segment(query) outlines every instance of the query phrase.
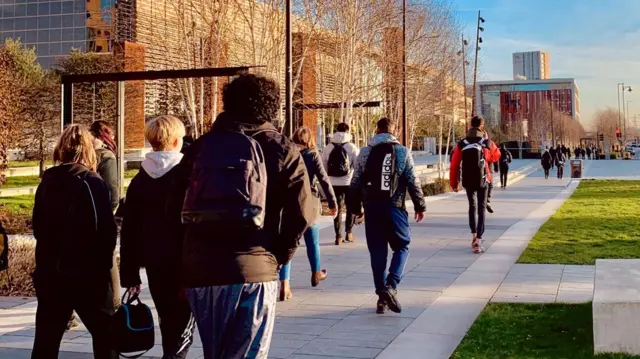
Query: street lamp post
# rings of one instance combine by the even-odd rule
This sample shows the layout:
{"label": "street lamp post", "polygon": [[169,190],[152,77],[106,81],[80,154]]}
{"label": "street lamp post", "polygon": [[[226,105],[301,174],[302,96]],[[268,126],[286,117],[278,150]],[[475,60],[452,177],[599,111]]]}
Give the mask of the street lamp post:
{"label": "street lamp post", "polygon": [[[625,123],[624,125],[625,131],[623,139],[623,142],[626,138],[626,112],[624,111],[625,101],[625,91],[631,92],[633,91],[631,87],[632,86],[625,86],[623,82],[617,84],[618,106],[619,116],[618,129],[621,129],[623,127],[621,123],[623,119]],[[620,95],[620,91],[622,91],[622,107],[621,109]]]}
{"label": "street lamp post", "polygon": [[285,122],[289,127],[288,135],[292,138],[294,125],[293,122],[292,99],[293,96],[292,91],[292,35],[291,22],[292,0],[286,0],[286,16],[285,21],[286,43],[286,63],[285,86]]}
{"label": "street lamp post", "polygon": [[409,144],[408,125],[406,109],[407,111],[407,99],[406,70],[406,4],[406,0],[403,0],[402,5],[402,49],[403,53],[402,62],[402,125],[402,132],[401,136],[403,145],[411,149],[411,144]]}
{"label": "street lamp post", "polygon": [[623,133],[624,134],[623,141],[623,145],[624,145],[627,139],[627,126],[629,110],[629,103],[633,101],[628,100],[627,102],[626,100],[626,106],[625,117]]}
{"label": "street lamp post", "polygon": [[461,36],[462,41],[461,50],[457,54],[462,56],[463,81],[463,95],[464,99],[465,129],[468,130],[469,128],[468,104],[466,93],[466,66],[470,64],[468,62],[466,59],[466,47],[468,44],[467,40],[464,39],[464,35]]}
{"label": "street lamp post", "polygon": [[480,32],[484,32],[484,28],[479,25],[485,22],[485,19],[481,15],[481,10],[478,11],[477,30],[476,42],[475,55],[475,59],[473,80],[472,97],[472,116],[476,114],[476,103],[477,99],[476,90],[477,70],[478,64],[478,53],[480,49],[479,44],[483,42],[482,38],[480,36]]}
{"label": "street lamp post", "polygon": [[625,91],[628,90],[628,92],[632,92],[632,90],[631,86],[625,86],[623,82],[622,87],[622,100],[623,112],[622,116],[623,118],[625,131],[622,138],[623,138],[623,145],[626,138],[626,124],[627,120],[626,115],[627,114],[625,110],[624,112],[625,96]]}

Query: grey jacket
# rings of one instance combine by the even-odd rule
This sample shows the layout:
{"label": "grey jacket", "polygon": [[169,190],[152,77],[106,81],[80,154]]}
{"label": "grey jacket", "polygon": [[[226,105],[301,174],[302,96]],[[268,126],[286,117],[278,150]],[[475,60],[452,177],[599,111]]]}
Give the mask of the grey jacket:
{"label": "grey jacket", "polygon": [[112,208],[114,210],[118,207],[120,196],[118,184],[118,177],[117,160],[115,155],[111,150],[104,148],[96,148],[97,160],[97,169],[96,171],[105,182],[110,191]]}
{"label": "grey jacket", "polygon": [[368,146],[361,149],[355,168],[354,174],[350,186],[350,191],[353,199],[351,205],[353,209],[353,213],[362,213],[362,206],[361,185],[360,180],[365,169],[368,157],[373,147],[380,144],[391,143],[395,145],[396,161],[395,183],[397,183],[397,189],[393,195],[391,203],[398,208],[405,208],[405,202],[407,191],[411,198],[416,212],[426,212],[426,206],[420,180],[415,174],[414,163],[412,156],[408,149],[400,144],[393,135],[386,133],[375,135],[371,140]]}

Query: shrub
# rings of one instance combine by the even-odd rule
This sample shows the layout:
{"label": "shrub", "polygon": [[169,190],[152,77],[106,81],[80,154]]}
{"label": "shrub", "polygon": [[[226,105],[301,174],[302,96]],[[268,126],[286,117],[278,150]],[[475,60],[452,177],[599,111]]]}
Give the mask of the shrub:
{"label": "shrub", "polygon": [[35,291],[31,276],[35,268],[35,246],[36,242],[32,239],[23,237],[10,237],[9,243],[8,271],[0,272],[0,296],[35,296]]}
{"label": "shrub", "polygon": [[31,219],[33,207],[34,196],[30,196],[21,196],[0,198],[0,220],[7,231],[8,234],[27,234],[32,232],[32,226]]}
{"label": "shrub", "polygon": [[618,154],[616,153],[611,153],[610,155],[610,159],[618,159]]}
{"label": "shrub", "polygon": [[422,186],[423,192],[425,196],[432,196],[440,194],[445,193],[451,192],[452,190],[449,184],[449,180],[445,179],[436,179],[434,182],[425,184]]}

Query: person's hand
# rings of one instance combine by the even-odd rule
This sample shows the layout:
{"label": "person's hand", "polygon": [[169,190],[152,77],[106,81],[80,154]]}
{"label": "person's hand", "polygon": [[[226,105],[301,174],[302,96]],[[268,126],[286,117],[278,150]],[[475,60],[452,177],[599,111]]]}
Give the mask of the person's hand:
{"label": "person's hand", "polygon": [[329,210],[329,211],[332,217],[335,218],[336,218],[338,213],[338,209],[336,208],[332,208],[330,209]]}
{"label": "person's hand", "polygon": [[141,285],[136,285],[138,286],[130,287],[127,290],[127,292],[131,295],[135,295],[140,294],[141,290]]}
{"label": "person's hand", "polygon": [[454,188],[452,188],[453,192],[458,193],[459,191],[458,187],[457,186]]}
{"label": "person's hand", "polygon": [[363,223],[363,219],[364,215],[363,213],[357,213],[359,214],[354,214],[355,218],[354,224],[359,225]]}
{"label": "person's hand", "polygon": [[416,212],[415,215],[415,219],[417,223],[420,223],[424,218],[424,212]]}

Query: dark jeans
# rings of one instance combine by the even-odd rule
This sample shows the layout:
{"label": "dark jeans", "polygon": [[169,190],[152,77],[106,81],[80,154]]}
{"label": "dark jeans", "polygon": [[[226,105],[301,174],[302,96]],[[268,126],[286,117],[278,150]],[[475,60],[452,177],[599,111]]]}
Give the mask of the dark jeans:
{"label": "dark jeans", "polygon": [[563,177],[564,165],[559,165],[561,166],[557,166],[557,177],[560,179],[564,178]]}
{"label": "dark jeans", "polygon": [[108,332],[110,323],[110,318],[113,313],[113,292],[111,288],[111,275],[107,270],[101,278],[96,277],[79,279],[55,274],[46,274],[38,273],[34,274],[34,285],[38,302],[36,314],[36,327],[34,344],[31,359],[47,359],[58,358],[60,344],[70,318],[74,309],[92,336],[94,356],[97,359],[117,359],[117,354],[112,350]]}
{"label": "dark jeans", "polygon": [[549,176],[550,169],[548,168],[544,168],[545,179],[546,178],[550,177]]}
{"label": "dark jeans", "polygon": [[270,347],[276,314],[276,302],[278,290],[278,281],[240,284],[193,288],[187,289],[187,296],[196,319],[201,340],[205,359],[242,359],[247,358],[266,359]]}
{"label": "dark jeans", "polygon": [[491,180],[488,184],[487,189],[488,187],[487,194],[487,203],[490,203],[491,201],[492,194],[493,188],[493,183]]}
{"label": "dark jeans", "polygon": [[[367,245],[370,255],[371,265],[376,292],[378,295],[383,291],[386,285],[390,285],[395,289],[400,282],[409,256],[410,230],[407,210],[396,208],[390,205],[374,204],[368,204],[364,206],[365,218],[365,228]],[[387,276],[387,259],[389,246],[393,252]]]}
{"label": "dark jeans", "polygon": [[508,178],[509,166],[507,163],[503,163],[505,164],[500,164],[500,179],[501,185],[502,187],[506,187],[508,182]]}
{"label": "dark jeans", "polygon": [[171,265],[163,268],[147,268],[147,274],[149,282],[149,290],[158,313],[162,341],[163,353],[162,359],[182,359],[186,358],[190,347],[193,342],[193,335],[195,328],[195,320],[192,314],[186,295],[185,290],[181,285],[180,276]]}
{"label": "dark jeans", "polygon": [[343,211],[346,211],[345,232],[350,233],[352,232],[353,222],[353,216],[348,207],[347,204],[349,201],[349,186],[333,186],[334,192],[335,193],[338,205],[338,215],[334,219],[334,227],[336,236],[341,235],[342,231],[341,229],[342,225],[342,215]]}
{"label": "dark jeans", "polygon": [[469,204],[469,226],[472,234],[477,234],[477,237],[481,239],[485,230],[485,212],[487,204],[487,199],[488,187],[477,189],[466,189],[467,196]]}
{"label": "dark jeans", "polygon": [[[315,223],[304,232],[304,237],[307,255],[311,268],[311,272],[316,272],[320,271],[320,250],[319,241],[320,231],[319,227]],[[284,265],[280,271],[279,276],[280,280],[290,280],[291,261],[288,264]]]}

